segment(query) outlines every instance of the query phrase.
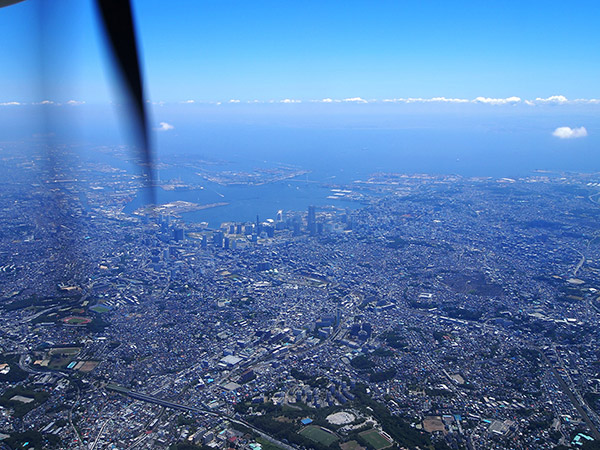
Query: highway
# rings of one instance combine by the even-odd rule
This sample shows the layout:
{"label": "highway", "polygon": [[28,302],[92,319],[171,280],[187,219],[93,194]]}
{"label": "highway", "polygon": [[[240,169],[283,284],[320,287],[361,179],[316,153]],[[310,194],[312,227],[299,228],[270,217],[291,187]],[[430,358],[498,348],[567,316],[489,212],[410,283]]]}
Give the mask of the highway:
{"label": "highway", "polygon": [[189,406],[161,399],[142,393],[132,391],[120,386],[109,384],[104,387],[111,391],[117,392],[123,395],[145,402],[159,405],[171,409],[195,413],[224,418],[235,424],[241,425],[252,430],[254,433],[285,450],[297,450],[297,447],[282,442],[256,428],[251,424],[242,419],[236,419],[226,414],[206,409]]}
{"label": "highway", "polygon": [[549,367],[560,386],[562,391],[567,395],[571,402],[583,419],[590,430],[592,435],[596,441],[600,441],[600,433],[593,423],[583,406],[572,391],[542,350],[538,349],[539,352],[545,362]]}

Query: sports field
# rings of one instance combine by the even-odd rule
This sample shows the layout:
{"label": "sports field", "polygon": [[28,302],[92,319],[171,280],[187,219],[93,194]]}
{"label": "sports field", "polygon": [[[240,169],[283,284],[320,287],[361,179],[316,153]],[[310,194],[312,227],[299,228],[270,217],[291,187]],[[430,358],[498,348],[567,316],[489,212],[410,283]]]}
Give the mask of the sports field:
{"label": "sports field", "polygon": [[87,324],[91,322],[91,319],[86,317],[71,316],[63,319],[62,320],[63,322],[67,324],[76,325]]}
{"label": "sports field", "polygon": [[111,310],[110,309],[110,308],[106,306],[101,304],[98,304],[88,308],[92,311],[98,313],[105,313]]}
{"label": "sports field", "polygon": [[388,440],[376,430],[372,429],[359,433],[359,435],[367,444],[371,446],[377,450],[383,449],[391,446],[393,444]]}
{"label": "sports field", "polygon": [[331,432],[327,431],[321,427],[315,426],[307,426],[298,433],[308,438],[313,441],[318,442],[326,446],[330,445],[338,440],[337,436]]}

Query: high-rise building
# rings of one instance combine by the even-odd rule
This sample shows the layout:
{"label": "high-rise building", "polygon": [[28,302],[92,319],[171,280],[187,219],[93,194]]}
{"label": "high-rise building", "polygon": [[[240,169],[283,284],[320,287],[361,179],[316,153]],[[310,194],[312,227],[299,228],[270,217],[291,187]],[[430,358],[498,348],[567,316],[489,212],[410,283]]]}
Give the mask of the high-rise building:
{"label": "high-rise building", "polygon": [[224,236],[223,232],[219,231],[218,231],[213,234],[213,244],[218,248],[222,248],[223,246]]}
{"label": "high-rise building", "polygon": [[309,206],[308,208],[307,221],[307,228],[310,235],[315,235],[317,232],[316,214],[316,210],[315,206]]}
{"label": "high-rise building", "polygon": [[257,214],[256,218],[256,222],[254,232],[255,234],[260,235],[263,230],[261,229],[263,228],[262,224],[259,219],[259,217]]}
{"label": "high-rise building", "polygon": [[185,238],[184,229],[182,228],[176,228],[174,229],[173,230],[173,239],[178,242],[181,241],[183,241]]}

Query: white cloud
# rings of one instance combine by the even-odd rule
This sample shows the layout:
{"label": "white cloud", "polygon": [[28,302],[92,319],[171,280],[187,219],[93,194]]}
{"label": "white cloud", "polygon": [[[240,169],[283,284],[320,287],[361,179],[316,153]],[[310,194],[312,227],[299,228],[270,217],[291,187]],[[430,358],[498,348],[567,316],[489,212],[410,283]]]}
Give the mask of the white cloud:
{"label": "white cloud", "polygon": [[586,137],[588,135],[587,131],[585,127],[582,126],[578,128],[563,127],[559,127],[554,130],[552,134],[554,136],[561,139],[570,139]]}
{"label": "white cloud", "polygon": [[582,98],[578,99],[572,100],[572,103],[595,104],[600,104],[600,99],[590,98],[592,99],[580,99]]}
{"label": "white cloud", "polygon": [[330,98],[325,98],[321,100],[320,101],[320,102],[325,103],[331,103],[335,101],[335,102],[339,102],[339,100],[334,100]]}
{"label": "white cloud", "polygon": [[368,103],[368,101],[359,97],[354,97],[352,98],[348,98],[342,100],[345,102],[364,103]]}
{"label": "white cloud", "polygon": [[435,97],[430,99],[427,101],[434,102],[455,103],[466,103],[470,102],[467,99],[453,98],[439,97]]}
{"label": "white cloud", "polygon": [[187,104],[191,104],[195,103],[195,100],[186,100],[179,103]]}
{"label": "white cloud", "polygon": [[14,106],[21,105],[21,103],[20,102],[16,102],[12,101],[14,102],[6,102],[0,103],[0,106]]}
{"label": "white cloud", "polygon": [[478,97],[473,100],[474,103],[481,103],[494,105],[515,104],[521,102],[521,97],[512,96],[507,98],[496,98]]}
{"label": "white cloud", "polygon": [[290,104],[291,103],[301,103],[301,100],[291,99],[285,99],[280,101],[282,103]]}
{"label": "white cloud", "polygon": [[162,131],[166,131],[173,130],[174,128],[174,126],[166,122],[160,122],[159,126],[157,129],[157,130]]}
{"label": "white cloud", "polygon": [[564,104],[568,102],[568,100],[565,96],[561,95],[556,95],[543,99],[545,98],[537,98],[534,100],[538,103],[545,103],[560,104]]}
{"label": "white cloud", "polygon": [[523,99],[519,97],[515,96],[504,98],[478,97],[472,100],[457,98],[438,97],[428,98],[415,98],[411,97],[405,98],[391,98],[383,99],[382,102],[387,103],[432,103],[436,102],[443,103],[468,103],[498,105],[515,105],[521,103],[529,106],[533,106],[543,104],[559,105],[582,104],[596,105],[600,104],[600,99],[592,98],[582,98],[574,100],[568,100],[564,95],[555,95],[547,98]]}
{"label": "white cloud", "polygon": [[469,101],[468,99],[454,98],[439,97],[427,98],[414,98],[404,98],[384,99],[383,102],[402,103],[468,103]]}
{"label": "white cloud", "polygon": [[81,105],[85,103],[85,101],[80,101],[70,100],[66,103],[69,105],[78,106],[76,105]]}
{"label": "white cloud", "polygon": [[230,98],[229,103],[240,103],[240,100],[236,99],[231,99]]}

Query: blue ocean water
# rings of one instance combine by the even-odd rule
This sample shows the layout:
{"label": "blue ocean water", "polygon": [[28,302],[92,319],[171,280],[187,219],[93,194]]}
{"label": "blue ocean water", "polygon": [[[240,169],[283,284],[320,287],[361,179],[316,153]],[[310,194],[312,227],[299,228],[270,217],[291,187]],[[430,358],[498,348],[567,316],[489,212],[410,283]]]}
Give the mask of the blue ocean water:
{"label": "blue ocean water", "polygon": [[[330,189],[318,183],[307,183],[301,180],[293,180],[278,182],[257,186],[246,186],[240,185],[224,186],[213,183],[203,183],[203,189],[165,191],[159,187],[156,191],[158,204],[163,204],[179,200],[202,204],[227,203],[227,205],[181,214],[184,220],[190,222],[208,222],[210,227],[217,227],[224,221],[242,222],[255,221],[257,216],[262,221],[270,218],[275,220],[278,210],[289,211],[304,211],[311,205],[324,208],[353,209],[360,207],[360,203],[342,200],[333,200],[326,197],[332,194]],[[147,192],[142,190],[135,199],[127,205],[125,212],[131,212],[144,205],[149,197]]]}

